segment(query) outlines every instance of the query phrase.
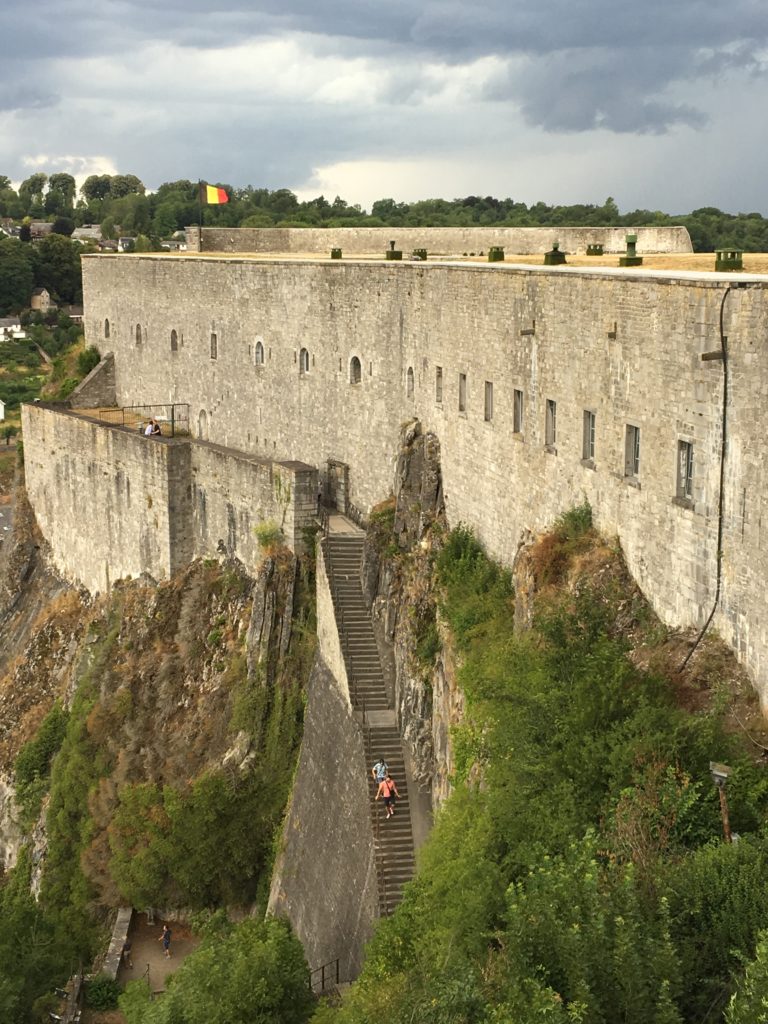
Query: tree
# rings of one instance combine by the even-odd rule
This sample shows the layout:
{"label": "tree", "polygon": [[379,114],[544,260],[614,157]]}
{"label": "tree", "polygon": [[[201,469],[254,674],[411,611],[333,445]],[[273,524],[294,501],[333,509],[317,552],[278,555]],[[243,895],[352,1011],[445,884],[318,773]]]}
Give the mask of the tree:
{"label": "tree", "polygon": [[71,209],[73,205],[76,189],[76,185],[74,177],[68,173],[61,172],[53,174],[48,178],[48,196],[55,195],[59,195],[62,200],[64,209]]}
{"label": "tree", "polygon": [[120,198],[131,194],[144,195],[145,191],[145,186],[137,176],[130,174],[126,175],[116,175],[111,178],[110,189],[110,196],[113,198]]}
{"label": "tree", "polygon": [[106,199],[110,197],[111,189],[111,175],[103,174],[105,175],[90,175],[83,183],[80,189],[81,194],[89,204],[97,201]]}
{"label": "tree", "polygon": [[4,314],[21,309],[29,304],[30,295],[34,285],[34,277],[29,248],[17,239],[7,238],[0,241],[0,312]]}
{"label": "tree", "polygon": [[755,959],[748,965],[743,980],[731,1000],[725,1015],[726,1024],[768,1024],[768,931],[762,931],[758,937]]}
{"label": "tree", "polygon": [[202,943],[171,978],[162,1000],[151,1002],[148,987],[143,980],[129,984],[119,1003],[130,1024],[175,1024],[178,1020],[190,1024],[275,1024],[306,1024],[315,1004],[307,983],[307,967],[301,946],[284,920],[271,918],[265,921],[250,918],[235,927],[215,915],[208,927]]}
{"label": "tree", "polygon": [[25,208],[25,212],[29,213],[35,205],[41,206],[43,193],[47,180],[47,175],[41,172],[37,172],[26,179],[21,183],[19,190],[19,196],[23,203]]}
{"label": "tree", "polygon": [[75,226],[72,218],[64,216],[58,216],[53,223],[52,228],[52,232],[63,236],[70,237],[74,230]]}
{"label": "tree", "polygon": [[36,261],[35,281],[38,286],[47,288],[50,293],[62,301],[73,303],[81,301],[82,295],[82,277],[80,261],[80,249],[78,244],[59,234],[51,233],[40,241],[35,250]]}

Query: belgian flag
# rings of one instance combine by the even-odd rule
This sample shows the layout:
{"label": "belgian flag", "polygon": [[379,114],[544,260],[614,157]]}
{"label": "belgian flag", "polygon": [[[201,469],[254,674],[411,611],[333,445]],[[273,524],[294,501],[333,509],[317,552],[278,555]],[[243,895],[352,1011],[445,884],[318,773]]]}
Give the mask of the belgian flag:
{"label": "belgian flag", "polygon": [[229,197],[225,189],[220,188],[201,182],[200,185],[200,197],[201,203],[209,204],[223,204],[229,202]]}

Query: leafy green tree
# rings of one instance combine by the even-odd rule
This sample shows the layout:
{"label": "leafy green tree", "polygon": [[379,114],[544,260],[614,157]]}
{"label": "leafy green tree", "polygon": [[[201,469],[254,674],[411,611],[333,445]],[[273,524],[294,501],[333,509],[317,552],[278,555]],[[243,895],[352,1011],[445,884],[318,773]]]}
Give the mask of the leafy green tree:
{"label": "leafy green tree", "polygon": [[745,974],[729,1004],[725,1016],[726,1024],[768,1024],[768,930],[759,933],[754,959],[747,966]]}
{"label": "leafy green tree", "polygon": [[129,174],[127,175],[118,175],[112,176],[110,183],[110,198],[119,198],[134,194],[143,196],[145,192],[145,186],[136,175]]}
{"label": "leafy green tree", "polygon": [[307,982],[308,974],[302,948],[285,921],[272,918],[265,921],[251,918],[234,927],[216,917],[208,928],[200,947],[190,955],[169,981],[166,993],[160,1000],[152,1002],[145,980],[130,983],[119,1002],[129,1024],[248,1024],[306,1024],[315,1004]]}
{"label": "leafy green tree", "polygon": [[48,194],[57,193],[61,196],[64,202],[64,207],[68,209],[72,208],[76,191],[76,183],[74,177],[68,173],[61,172],[50,175],[48,182]]}
{"label": "leafy green tree", "polygon": [[41,208],[43,193],[47,180],[47,175],[41,172],[37,172],[26,179],[22,182],[19,188],[19,197],[24,205],[26,213],[30,213],[33,207],[37,206]]}
{"label": "leafy green tree", "polygon": [[35,280],[37,285],[45,288],[60,301],[76,303],[82,300],[82,276],[79,244],[61,235],[52,233],[41,240],[35,249],[36,262],[35,271]]}
{"label": "leafy green tree", "polygon": [[64,216],[58,216],[54,221],[51,229],[53,233],[69,237],[71,236],[75,228],[74,220],[70,217]]}
{"label": "leafy green tree", "polygon": [[0,313],[4,314],[19,310],[28,305],[31,293],[34,286],[34,276],[30,249],[19,240],[12,238],[0,239]]}
{"label": "leafy green tree", "polygon": [[111,193],[111,183],[112,179],[110,175],[105,174],[101,175],[91,175],[85,179],[80,188],[80,192],[89,205],[95,201],[107,199]]}

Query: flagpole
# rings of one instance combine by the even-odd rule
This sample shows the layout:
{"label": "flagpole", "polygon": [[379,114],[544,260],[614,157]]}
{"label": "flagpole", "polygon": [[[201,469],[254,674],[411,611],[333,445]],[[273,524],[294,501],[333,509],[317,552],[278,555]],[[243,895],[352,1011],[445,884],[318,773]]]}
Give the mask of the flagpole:
{"label": "flagpole", "polygon": [[202,211],[203,207],[202,198],[202,189],[203,185],[202,180],[198,180],[198,192],[199,214],[199,251],[202,252]]}

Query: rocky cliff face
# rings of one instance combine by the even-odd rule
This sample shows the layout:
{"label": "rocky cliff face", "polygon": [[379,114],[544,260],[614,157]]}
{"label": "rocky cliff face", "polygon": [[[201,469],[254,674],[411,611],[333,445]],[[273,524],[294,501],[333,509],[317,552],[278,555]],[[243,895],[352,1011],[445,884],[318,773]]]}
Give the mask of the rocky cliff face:
{"label": "rocky cliff face", "polygon": [[433,589],[432,560],[446,529],[438,438],[433,434],[423,434],[418,420],[404,426],[396,466],[394,496],[374,511],[366,541],[362,571],[364,593],[371,609],[384,664],[388,666],[390,684],[402,735],[411,756],[415,778],[422,789],[431,791],[433,806],[439,805],[449,792],[453,763],[450,729],[462,719],[463,697],[455,682],[455,664],[449,640],[441,626]]}
{"label": "rocky cliff face", "polygon": [[290,552],[280,549],[265,559],[255,580],[235,561],[197,561],[162,586],[148,580],[122,581],[110,595],[94,599],[53,573],[22,490],[16,495],[13,539],[5,545],[0,566],[0,867],[7,870],[15,864],[21,844],[34,837],[34,860],[45,860],[44,812],[34,827],[17,804],[15,768],[19,752],[32,740],[56,702],[67,712],[84,679],[94,688],[86,722],[87,739],[100,761],[100,781],[82,814],[90,815],[92,835],[82,863],[103,904],[113,905],[121,899],[106,867],[110,856],[110,829],[126,785],[174,786],[183,795],[204,772],[226,770],[233,777],[247,774],[282,728],[285,742],[284,758],[289,767],[300,734],[301,688],[308,675],[313,649],[311,630],[304,629],[299,643],[293,632],[295,611],[307,616],[307,574]]}

